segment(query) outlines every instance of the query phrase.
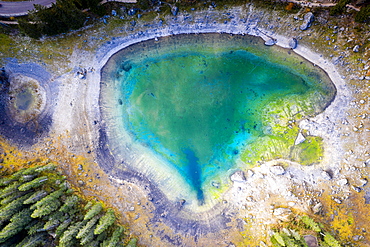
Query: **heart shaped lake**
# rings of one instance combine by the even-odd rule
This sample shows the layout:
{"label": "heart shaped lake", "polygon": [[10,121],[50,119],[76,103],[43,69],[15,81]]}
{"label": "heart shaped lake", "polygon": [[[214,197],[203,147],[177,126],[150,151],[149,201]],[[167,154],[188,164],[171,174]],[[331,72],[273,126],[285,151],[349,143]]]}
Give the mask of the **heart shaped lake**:
{"label": "heart shaped lake", "polygon": [[335,94],[335,88],[325,73],[293,53],[289,50],[264,46],[258,38],[248,36],[208,33],[210,34],[186,34],[145,41],[129,46],[112,56],[102,70],[100,102],[102,118],[106,122],[105,129],[110,150],[121,169],[130,169],[143,174],[160,187],[172,187],[177,190],[175,198],[185,198],[192,194],[197,201],[203,203],[207,197],[207,187],[220,189],[231,172],[237,168],[246,168],[245,159],[254,155],[258,151],[249,150],[249,146],[265,136],[275,136],[276,126],[267,122],[266,118],[275,121],[282,119],[274,113],[288,110],[292,113],[284,116],[294,121],[306,116],[318,114],[330,103]]}

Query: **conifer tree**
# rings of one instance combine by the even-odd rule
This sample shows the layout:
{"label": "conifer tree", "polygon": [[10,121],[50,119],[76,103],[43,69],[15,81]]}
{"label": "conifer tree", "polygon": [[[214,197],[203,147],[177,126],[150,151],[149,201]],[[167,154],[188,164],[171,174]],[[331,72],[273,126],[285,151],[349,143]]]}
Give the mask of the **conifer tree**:
{"label": "conifer tree", "polygon": [[14,193],[18,191],[18,186],[19,188],[20,184],[17,180],[17,182],[15,182],[11,184],[10,184],[6,187],[0,191],[0,198],[4,198],[9,196]]}
{"label": "conifer tree", "polygon": [[105,215],[100,218],[99,222],[94,231],[94,234],[98,235],[99,234],[106,230],[106,229],[114,223],[116,219],[115,216],[113,209],[109,208],[105,214]]}
{"label": "conifer tree", "polygon": [[94,239],[96,235],[95,235],[93,231],[88,231],[88,233],[80,239],[80,244],[84,246],[85,245],[90,247],[91,245],[91,243]]}
{"label": "conifer tree", "polygon": [[78,202],[79,202],[79,198],[75,195],[72,195],[67,197],[64,203],[59,210],[62,212],[66,212],[70,211],[73,207],[75,207]]}
{"label": "conifer tree", "polygon": [[55,232],[56,236],[56,238],[60,238],[63,234],[65,230],[69,227],[72,222],[72,219],[70,218],[68,219],[63,221],[57,228]]}
{"label": "conifer tree", "polygon": [[101,216],[97,215],[91,219],[87,222],[85,226],[80,229],[76,237],[77,238],[79,239],[84,238],[88,235],[89,232],[93,232],[91,230],[95,225]]}
{"label": "conifer tree", "polygon": [[44,246],[47,242],[47,237],[48,235],[44,232],[40,233],[38,233],[31,235],[30,235],[25,238],[20,242],[15,246],[17,247],[33,247]]}
{"label": "conifer tree", "polygon": [[14,178],[10,177],[4,177],[0,178],[0,187],[3,187],[8,185],[16,181]]}
{"label": "conifer tree", "polygon": [[62,213],[63,212],[57,211],[49,215],[46,220],[47,220],[43,228],[48,231],[49,230],[54,229],[59,226],[59,224],[65,220],[66,220],[67,216]]}
{"label": "conifer tree", "polygon": [[117,245],[121,239],[122,234],[124,230],[125,229],[121,226],[118,226],[114,231],[110,239],[108,240],[104,243],[103,244],[104,247],[113,247],[117,246]]}
{"label": "conifer tree", "polygon": [[28,223],[32,221],[32,218],[28,215],[30,215],[30,211],[27,207],[27,209],[23,209],[23,210],[16,214],[10,219],[10,223],[7,224],[0,232],[0,243],[4,242],[8,239],[12,237],[22,230]]}
{"label": "conifer tree", "polygon": [[137,241],[137,239],[136,238],[132,238],[133,239],[130,239],[129,243],[125,246],[127,247],[136,247]]}
{"label": "conifer tree", "polygon": [[47,176],[43,176],[41,177],[35,178],[35,179],[29,182],[25,183],[18,187],[18,190],[21,191],[25,191],[36,188],[44,184],[45,184],[48,179],[48,177]]}
{"label": "conifer tree", "polygon": [[63,234],[59,241],[59,246],[62,247],[67,247],[74,246],[76,241],[75,242],[75,237],[78,233],[79,230],[84,223],[85,222],[79,222],[72,225],[71,225]]}
{"label": "conifer tree", "polygon": [[34,209],[35,209],[43,206],[48,204],[56,199],[57,199],[63,195],[64,189],[60,189],[58,190],[53,192],[42,199],[34,204],[29,208]]}
{"label": "conifer tree", "polygon": [[48,171],[46,172],[54,171],[56,169],[56,165],[55,164],[49,163],[49,164],[42,166],[40,166],[36,167],[35,171],[38,172],[44,172]]}
{"label": "conifer tree", "polygon": [[18,198],[27,194],[29,193],[26,192],[17,191],[15,192],[1,200],[0,203],[1,205],[5,205],[13,201]]}
{"label": "conifer tree", "polygon": [[34,219],[33,221],[28,224],[25,228],[25,229],[28,233],[28,235],[33,235],[40,232],[45,232],[45,230],[43,228],[44,222],[43,222],[38,219]]}
{"label": "conifer tree", "polygon": [[29,196],[29,194],[27,194],[23,196],[16,199],[3,207],[0,208],[0,222],[9,219],[15,214],[20,211],[23,207],[23,203]]}
{"label": "conifer tree", "polygon": [[32,204],[40,200],[45,197],[48,193],[47,192],[43,190],[39,190],[39,191],[34,192],[28,199],[24,201],[24,204]]}
{"label": "conifer tree", "polygon": [[90,209],[85,215],[84,220],[88,220],[92,218],[101,212],[103,208],[101,203],[97,203],[93,205]]}
{"label": "conifer tree", "polygon": [[49,202],[38,206],[33,212],[31,216],[32,218],[36,218],[41,217],[47,215],[56,210],[59,209],[61,204],[58,198],[53,198],[49,200],[47,201]]}

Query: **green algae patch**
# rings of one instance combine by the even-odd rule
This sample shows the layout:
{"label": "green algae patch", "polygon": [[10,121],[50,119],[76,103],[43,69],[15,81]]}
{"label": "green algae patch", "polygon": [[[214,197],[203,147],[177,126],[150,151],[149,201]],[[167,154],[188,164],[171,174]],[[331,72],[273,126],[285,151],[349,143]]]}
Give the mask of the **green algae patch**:
{"label": "green algae patch", "polygon": [[[247,164],[255,164],[258,160],[289,159],[299,131],[298,122],[305,117],[313,116],[322,111],[331,101],[335,94],[335,88],[325,73],[289,51],[264,46],[258,38],[211,33],[213,34],[177,35],[143,42],[132,45],[120,51],[111,58],[102,70],[100,102],[102,115],[107,121],[106,125],[109,145],[116,156],[124,159],[128,158],[127,151],[136,145],[147,163],[130,166],[136,170],[141,165],[146,170],[158,170],[158,166],[149,169],[150,157],[155,157],[155,162],[162,163],[162,172],[153,176],[164,178],[166,173],[173,178],[179,176],[201,203],[206,197],[205,191],[212,191],[212,197],[216,198],[217,191],[224,191],[219,174],[227,174],[236,167],[245,168]],[[305,163],[314,162],[321,152],[310,145],[304,143],[296,148],[295,155],[304,155],[299,159]]]}
{"label": "green algae patch", "polygon": [[294,146],[292,149],[291,158],[292,160],[304,165],[311,165],[320,161],[323,156],[323,141],[322,137],[308,136],[305,141],[299,144]]}

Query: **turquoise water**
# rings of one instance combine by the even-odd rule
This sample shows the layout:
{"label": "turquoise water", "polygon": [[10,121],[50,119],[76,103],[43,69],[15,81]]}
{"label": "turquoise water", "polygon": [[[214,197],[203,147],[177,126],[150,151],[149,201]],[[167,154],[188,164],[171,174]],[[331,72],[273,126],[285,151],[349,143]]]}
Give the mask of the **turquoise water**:
{"label": "turquoise water", "polygon": [[211,34],[202,38],[190,39],[183,43],[169,39],[159,44],[152,41],[143,43],[137,47],[131,47],[125,52],[114,57],[103,76],[104,81],[116,81],[120,97],[118,107],[122,114],[116,121],[123,121],[123,126],[138,143],[151,149],[175,167],[196,192],[199,201],[204,200],[204,182],[232,168],[248,143],[265,134],[261,118],[261,112],[269,102],[292,95],[298,95],[305,99],[307,94],[316,91],[324,95],[326,90],[317,86],[321,79],[317,72],[308,77],[295,68],[273,62],[266,54],[256,55],[260,50],[251,50],[249,46],[241,39],[230,45],[228,36],[212,34],[220,40],[209,39]]}

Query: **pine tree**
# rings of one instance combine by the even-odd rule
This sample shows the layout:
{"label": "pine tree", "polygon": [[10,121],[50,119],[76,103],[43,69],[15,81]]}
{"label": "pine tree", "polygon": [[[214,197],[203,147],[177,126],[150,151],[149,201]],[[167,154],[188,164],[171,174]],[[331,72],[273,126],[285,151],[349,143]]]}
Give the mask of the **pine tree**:
{"label": "pine tree", "polygon": [[56,165],[51,163],[48,164],[43,166],[40,166],[35,169],[36,172],[44,172],[48,171],[46,172],[54,171],[56,169]]}
{"label": "pine tree", "polygon": [[23,207],[23,203],[29,196],[29,194],[27,194],[23,196],[18,198],[1,208],[0,209],[0,222],[11,218],[13,215],[20,211]]}
{"label": "pine tree", "polygon": [[0,178],[0,187],[8,186],[10,184],[16,181],[14,178],[8,177],[4,177]]}
{"label": "pine tree", "polygon": [[310,229],[316,232],[320,232],[321,230],[320,226],[311,218],[307,216],[303,216],[301,219],[304,224]]}
{"label": "pine tree", "polygon": [[94,204],[93,205],[92,201],[87,201],[89,202],[85,205],[84,210],[89,210]]}
{"label": "pine tree", "polygon": [[91,247],[91,243],[94,239],[96,235],[95,235],[93,231],[88,231],[87,235],[86,235],[80,239],[80,244],[84,246],[85,245]]}
{"label": "pine tree", "polygon": [[53,192],[39,201],[34,204],[29,208],[34,209],[35,209],[43,206],[48,204],[52,201],[59,198],[60,197],[64,194],[64,189],[60,189],[58,190]]}
{"label": "pine tree", "polygon": [[67,247],[74,246],[75,238],[75,237],[78,233],[79,230],[84,223],[85,222],[79,222],[69,227],[63,234],[59,241],[59,246],[62,247]]}
{"label": "pine tree", "polygon": [[116,219],[115,216],[113,209],[109,208],[106,213],[105,215],[100,218],[99,222],[94,231],[94,234],[98,235],[99,234],[106,230],[106,229],[114,223]]}
{"label": "pine tree", "polygon": [[46,231],[43,228],[44,224],[45,223],[39,220],[33,220],[29,225],[25,227],[25,231],[26,230],[28,231],[28,235],[33,235],[37,233],[44,232]]}
{"label": "pine tree", "polygon": [[5,226],[0,232],[0,243],[3,242],[12,237],[22,230],[23,230],[24,226],[25,226],[32,221],[32,218],[28,215],[30,215],[30,211],[27,207],[27,209],[23,209],[23,210],[16,214],[10,219],[10,223]]}
{"label": "pine tree", "polygon": [[65,230],[69,227],[72,222],[72,218],[71,220],[70,218],[66,220],[61,223],[57,228],[55,232],[56,236],[56,238],[60,238],[63,234]]}
{"label": "pine tree", "polygon": [[101,212],[103,208],[102,205],[102,203],[97,203],[91,207],[89,211],[85,214],[84,220],[88,220],[92,218]]}
{"label": "pine tree", "polygon": [[64,203],[59,210],[62,212],[66,212],[70,211],[73,207],[75,207],[77,203],[78,203],[80,199],[75,195],[72,195],[67,197]]}
{"label": "pine tree", "polygon": [[26,192],[17,191],[13,193],[7,197],[6,197],[2,200],[0,202],[1,205],[5,205],[13,201],[18,198],[27,194],[29,193]]}
{"label": "pine tree", "polygon": [[118,226],[113,233],[110,239],[104,244],[102,245],[105,247],[113,247],[117,246],[118,242],[121,240],[122,234],[124,230],[125,229],[121,226]]}
{"label": "pine tree", "polygon": [[15,246],[17,247],[32,247],[45,246],[45,245],[47,242],[47,236],[48,236],[44,231],[43,233],[39,233],[31,235],[30,235],[25,238],[20,242]]}
{"label": "pine tree", "polygon": [[43,177],[39,177],[29,182],[25,183],[20,186],[19,186],[18,190],[21,191],[26,191],[31,189],[36,188],[46,183],[47,180],[48,182],[48,177],[46,176],[41,176]]}
{"label": "pine tree", "polygon": [[47,204],[45,203],[41,205],[38,206],[33,212],[31,216],[33,218],[39,218],[43,216],[45,216],[58,209],[59,209],[61,204],[58,198],[53,198],[49,200]]}
{"label": "pine tree", "polygon": [[125,246],[127,247],[136,247],[137,245],[137,239],[136,238],[132,238],[133,239],[130,239],[129,243]]}
{"label": "pine tree", "polygon": [[93,232],[91,230],[95,225],[99,219],[100,217],[97,215],[88,221],[85,226],[80,229],[76,237],[77,238],[79,239],[84,238],[88,235],[89,232]]}
{"label": "pine tree", "polygon": [[16,182],[15,182],[11,184],[10,184],[6,187],[0,191],[0,198],[4,198],[9,196],[14,193],[18,191],[18,187],[21,185],[18,181]]}
{"label": "pine tree", "polygon": [[24,204],[32,204],[40,200],[45,197],[48,193],[46,191],[42,190],[38,191],[37,191],[32,194],[28,199],[24,201]]}
{"label": "pine tree", "polygon": [[43,228],[48,231],[52,229],[54,229],[59,226],[59,224],[65,220],[66,220],[67,216],[62,213],[63,212],[57,211],[53,213],[46,219],[47,221],[44,226]]}

